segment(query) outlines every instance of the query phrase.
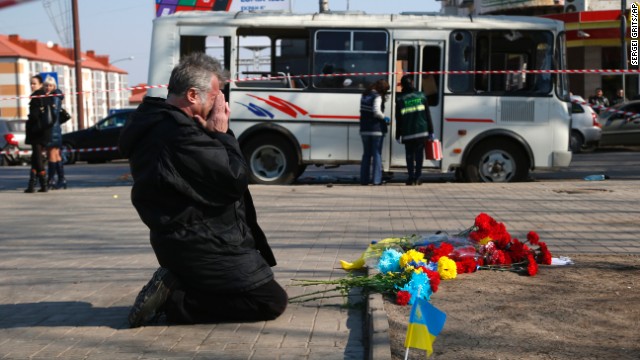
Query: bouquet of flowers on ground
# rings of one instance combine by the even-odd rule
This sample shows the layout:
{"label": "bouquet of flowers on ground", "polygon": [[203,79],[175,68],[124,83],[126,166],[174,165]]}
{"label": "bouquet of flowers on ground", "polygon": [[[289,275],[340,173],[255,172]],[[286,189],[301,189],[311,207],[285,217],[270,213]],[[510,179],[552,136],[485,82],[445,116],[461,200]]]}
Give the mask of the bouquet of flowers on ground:
{"label": "bouquet of flowers on ground", "polygon": [[[496,221],[489,215],[481,213],[476,218],[473,226],[453,236],[441,233],[423,237],[414,235],[398,238],[387,238],[370,244],[359,259],[352,262],[341,261],[342,268],[352,272],[348,277],[336,280],[294,280],[297,286],[334,285],[331,287],[289,298],[291,302],[303,302],[331,296],[346,296],[352,288],[360,288],[363,296],[373,293],[395,295],[396,301],[399,305],[413,304],[417,298],[430,299],[431,295],[437,291],[441,280],[451,280],[456,278],[458,274],[469,273],[484,269],[508,271],[513,271],[534,277],[537,273],[539,264],[551,265],[551,255],[545,243],[540,240],[538,234],[531,230],[524,241],[511,237],[504,224]],[[354,270],[360,270],[369,267],[369,275],[364,276],[355,274]]]}

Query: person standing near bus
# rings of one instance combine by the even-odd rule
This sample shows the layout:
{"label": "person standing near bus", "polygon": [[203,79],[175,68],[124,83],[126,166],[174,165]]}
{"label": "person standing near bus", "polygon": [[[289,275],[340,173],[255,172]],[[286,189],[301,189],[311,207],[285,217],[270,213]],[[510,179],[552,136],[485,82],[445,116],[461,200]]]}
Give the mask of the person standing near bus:
{"label": "person standing near bus", "polygon": [[395,135],[396,139],[405,146],[405,150],[408,175],[406,185],[421,185],[421,177],[424,158],[425,140],[429,138],[433,140],[433,134],[434,130],[426,96],[424,93],[415,90],[412,75],[404,75],[401,80],[402,91],[399,95],[396,101],[396,131]]}
{"label": "person standing near bus", "polygon": [[387,130],[388,118],[384,116],[384,105],[386,101],[390,87],[386,80],[380,79],[375,82],[368,87],[361,96],[360,109],[360,133],[363,144],[363,153],[360,172],[360,181],[361,185],[368,185],[372,180],[374,185],[382,185],[382,164],[381,157],[383,140]]}

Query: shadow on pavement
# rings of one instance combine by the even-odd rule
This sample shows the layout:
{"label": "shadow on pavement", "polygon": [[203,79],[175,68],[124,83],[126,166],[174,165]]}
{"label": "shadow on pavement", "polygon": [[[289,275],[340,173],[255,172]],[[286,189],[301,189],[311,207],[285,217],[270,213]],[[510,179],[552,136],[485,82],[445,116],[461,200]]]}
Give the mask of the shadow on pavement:
{"label": "shadow on pavement", "polygon": [[88,327],[103,326],[115,329],[124,329],[129,328],[127,318],[129,307],[124,307],[120,306],[104,308],[98,307],[93,307],[91,303],[76,301],[59,301],[55,302],[44,302],[9,304],[0,304],[0,329],[31,327],[37,326],[48,327],[60,326],[65,327]]}

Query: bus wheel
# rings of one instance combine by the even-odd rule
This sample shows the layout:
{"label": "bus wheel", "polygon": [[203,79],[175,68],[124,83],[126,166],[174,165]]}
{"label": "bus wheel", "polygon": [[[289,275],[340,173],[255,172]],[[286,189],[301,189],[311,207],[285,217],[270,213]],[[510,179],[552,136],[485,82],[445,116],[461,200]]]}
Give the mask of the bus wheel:
{"label": "bus wheel", "polygon": [[299,175],[299,167],[293,147],[290,143],[281,137],[272,135],[270,136],[262,136],[249,140],[244,148],[244,154],[250,169],[250,179],[252,183],[261,184],[291,184]]}
{"label": "bus wheel", "polygon": [[307,166],[306,164],[303,164],[298,166],[298,170],[296,174],[296,179],[300,177],[306,170]]}
{"label": "bus wheel", "polygon": [[454,174],[456,182],[467,182],[467,178],[462,167],[457,167]]}
{"label": "bus wheel", "polygon": [[[467,162],[464,166],[464,173],[469,182],[516,182],[525,180],[528,175],[528,162],[521,148],[512,143],[504,142],[499,145],[495,145],[489,142],[485,142],[472,149]],[[498,140],[492,141],[497,142]]]}

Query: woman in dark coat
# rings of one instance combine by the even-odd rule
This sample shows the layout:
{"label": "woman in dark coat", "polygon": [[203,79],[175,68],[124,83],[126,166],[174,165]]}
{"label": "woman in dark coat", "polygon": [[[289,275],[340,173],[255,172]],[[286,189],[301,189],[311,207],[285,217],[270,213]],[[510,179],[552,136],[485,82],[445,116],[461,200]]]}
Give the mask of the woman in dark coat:
{"label": "woman in dark coat", "polygon": [[[48,95],[55,95],[44,99],[47,104],[51,106],[54,122],[51,129],[51,136],[50,140],[46,145],[48,164],[48,179],[47,181],[49,189],[57,189],[62,188],[66,189],[67,185],[64,174],[64,170],[60,150],[62,143],[62,131],[60,117],[60,112],[62,101],[64,98],[61,91],[57,88],[56,80],[52,77],[47,77],[44,81],[44,89]],[[57,184],[55,181],[55,175],[57,173],[58,177]]]}
{"label": "woman in dark coat", "polygon": [[37,192],[47,192],[47,187],[45,177],[43,152],[46,145],[51,139],[51,128],[43,128],[39,125],[42,117],[42,112],[45,106],[45,101],[43,97],[45,94],[43,87],[42,76],[36,75],[31,78],[31,86],[32,92],[29,104],[29,113],[26,125],[26,136],[25,143],[32,145],[31,165],[30,176],[28,186],[24,193],[31,193],[35,192],[36,181],[39,181],[41,188]]}

